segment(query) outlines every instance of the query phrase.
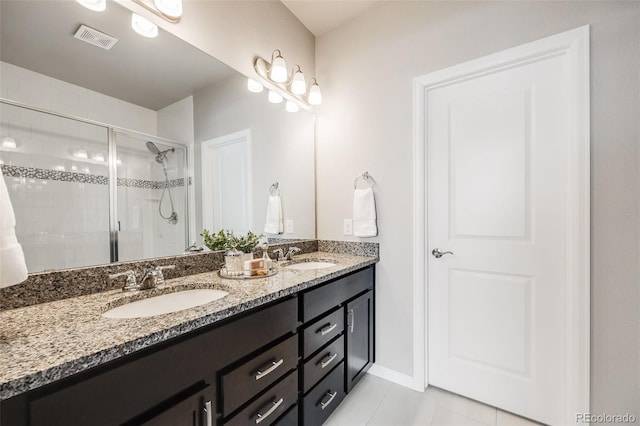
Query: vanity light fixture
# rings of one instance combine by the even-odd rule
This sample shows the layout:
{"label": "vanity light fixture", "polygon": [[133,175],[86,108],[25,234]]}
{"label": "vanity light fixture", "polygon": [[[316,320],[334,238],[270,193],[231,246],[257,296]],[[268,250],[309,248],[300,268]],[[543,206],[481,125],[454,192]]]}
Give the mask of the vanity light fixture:
{"label": "vanity light fixture", "polygon": [[[254,61],[254,69],[259,78],[258,81],[249,78],[247,85],[248,89],[253,92],[259,92],[258,87],[265,86],[270,90],[269,99],[272,103],[276,98],[270,94],[276,91],[290,102],[307,110],[312,111],[311,106],[320,105],[322,101],[320,89],[316,79],[314,78],[308,89],[305,77],[299,65],[294,66],[291,77],[287,73],[286,63],[279,49],[275,49],[272,54],[271,63],[261,57],[256,57]],[[293,107],[288,106],[287,111],[293,111]],[[303,96],[308,93],[306,100]]]}
{"label": "vanity light fixture", "polygon": [[131,25],[134,31],[143,36],[149,38],[153,38],[157,37],[158,33],[158,26],[147,19],[135,13],[132,13]]}
{"label": "vanity light fixture", "polygon": [[93,154],[91,159],[96,162],[103,163],[105,162],[105,159],[104,154],[100,153],[96,153],[94,154]]}
{"label": "vanity light fixture", "polygon": [[135,3],[159,17],[171,23],[178,23],[183,13],[183,7],[182,0],[131,0]]}
{"label": "vanity light fixture", "polygon": [[86,150],[84,149],[75,149],[77,150],[73,150],[72,155],[73,157],[84,160],[88,159],[88,154]]}
{"label": "vanity light fixture", "polygon": [[106,0],[76,0],[77,2],[88,9],[93,10],[91,11],[101,12],[105,10],[106,10]]}
{"label": "vanity light fixture", "polygon": [[322,98],[320,88],[315,78],[312,79],[313,82],[309,90],[308,101],[311,105],[320,105],[322,101]]}

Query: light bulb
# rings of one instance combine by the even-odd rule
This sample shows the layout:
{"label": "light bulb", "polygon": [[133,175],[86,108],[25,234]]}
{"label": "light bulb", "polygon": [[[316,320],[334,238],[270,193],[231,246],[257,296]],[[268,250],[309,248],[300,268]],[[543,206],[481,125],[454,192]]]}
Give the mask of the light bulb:
{"label": "light bulb", "polygon": [[16,149],[17,147],[17,143],[13,137],[7,136],[2,139],[2,142],[0,146],[3,148],[10,149]]}
{"label": "light bulb", "polygon": [[181,17],[183,13],[183,9],[182,0],[154,0],[154,3],[157,9],[163,14],[172,18],[177,18]]}
{"label": "light bulb", "polygon": [[79,159],[84,159],[84,160],[88,159],[88,154],[86,150],[84,149],[77,149],[72,152],[72,156]]}
{"label": "light bulb", "polygon": [[298,71],[294,72],[291,88],[292,93],[299,95],[303,95],[306,91],[306,82],[303,73],[298,66]]}
{"label": "light bulb", "polygon": [[294,102],[288,100],[286,103],[286,111],[289,112],[295,112],[299,111],[299,106]]}
{"label": "light bulb", "polygon": [[153,23],[147,19],[134,13],[133,12],[131,21],[131,25],[134,31],[135,31],[142,36],[150,38],[155,38],[158,34],[158,27]]}
{"label": "light bulb", "polygon": [[279,53],[273,60],[271,67],[269,78],[273,81],[282,83],[287,81],[287,70],[285,61],[278,50],[275,50]]}
{"label": "light bulb", "polygon": [[274,103],[279,103],[283,101],[283,97],[277,93],[273,92],[274,91],[269,91],[268,98],[269,102]]}
{"label": "light bulb", "polygon": [[106,0],[76,0],[77,2],[88,9],[93,10],[91,11],[101,12],[105,10],[106,10]]}
{"label": "light bulb", "polygon": [[322,97],[319,85],[316,83],[314,78],[314,82],[309,91],[308,100],[309,104],[314,105],[320,105],[322,102]]}
{"label": "light bulb", "polygon": [[105,162],[105,158],[103,154],[101,153],[96,153],[92,156],[92,160],[96,161],[97,162]]}
{"label": "light bulb", "polygon": [[257,93],[262,92],[264,88],[262,84],[261,84],[255,80],[248,78],[247,85],[247,87],[250,92]]}

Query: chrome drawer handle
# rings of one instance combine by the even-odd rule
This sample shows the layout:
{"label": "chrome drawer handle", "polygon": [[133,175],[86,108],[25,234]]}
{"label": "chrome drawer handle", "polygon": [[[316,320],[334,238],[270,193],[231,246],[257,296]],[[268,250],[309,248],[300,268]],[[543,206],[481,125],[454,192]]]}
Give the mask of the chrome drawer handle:
{"label": "chrome drawer handle", "polygon": [[212,413],[212,402],[208,400],[205,404],[204,411],[206,414],[206,426],[213,426]]}
{"label": "chrome drawer handle", "polygon": [[329,396],[328,400],[326,402],[320,401],[320,406],[322,410],[329,406],[336,396],[337,395],[337,391],[332,392],[334,393],[327,392],[325,396]]}
{"label": "chrome drawer handle", "polygon": [[280,360],[276,361],[272,361],[266,370],[262,371],[265,367],[261,367],[256,373],[255,378],[256,381],[266,376],[275,370],[283,364],[284,360],[282,357]]}
{"label": "chrome drawer handle", "polygon": [[256,414],[257,418],[256,417],[255,423],[258,424],[267,418],[284,402],[284,398],[281,398],[277,401],[271,403],[273,404],[270,409],[263,414],[259,412]]}
{"label": "chrome drawer handle", "polygon": [[328,354],[328,355],[325,359],[321,360],[319,364],[320,364],[321,368],[323,369],[329,365],[335,360],[338,355],[337,353],[336,353],[332,355]]}
{"label": "chrome drawer handle", "polygon": [[337,326],[337,323],[333,324],[329,324],[325,326],[316,332],[321,334],[321,336],[323,336],[329,333],[334,330]]}

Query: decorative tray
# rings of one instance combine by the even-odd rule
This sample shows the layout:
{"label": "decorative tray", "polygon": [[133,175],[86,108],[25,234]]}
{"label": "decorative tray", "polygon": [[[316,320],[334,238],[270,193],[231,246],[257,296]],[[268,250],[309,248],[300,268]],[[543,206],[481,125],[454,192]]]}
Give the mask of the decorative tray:
{"label": "decorative tray", "polygon": [[225,268],[223,268],[218,271],[218,275],[222,278],[228,279],[243,280],[255,279],[266,278],[276,275],[279,271],[275,268],[267,269],[267,274],[263,275],[228,275]]}

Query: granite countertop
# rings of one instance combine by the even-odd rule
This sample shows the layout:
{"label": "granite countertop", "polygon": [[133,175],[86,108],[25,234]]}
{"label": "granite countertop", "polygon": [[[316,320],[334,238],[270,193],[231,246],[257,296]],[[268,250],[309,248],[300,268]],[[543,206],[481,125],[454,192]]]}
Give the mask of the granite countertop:
{"label": "granite countertop", "polygon": [[[162,288],[130,293],[114,290],[0,312],[0,401],[31,390],[139,350],[251,309],[375,263],[379,258],[324,252],[315,252],[297,256],[298,260],[324,260],[334,262],[336,266],[314,270],[292,270],[280,267],[278,273],[272,277],[246,280],[221,279],[215,271],[168,280]],[[114,319],[102,317],[103,312],[129,301],[175,291],[201,288],[223,289],[229,293],[226,297],[198,307],[152,317],[131,319]]]}

